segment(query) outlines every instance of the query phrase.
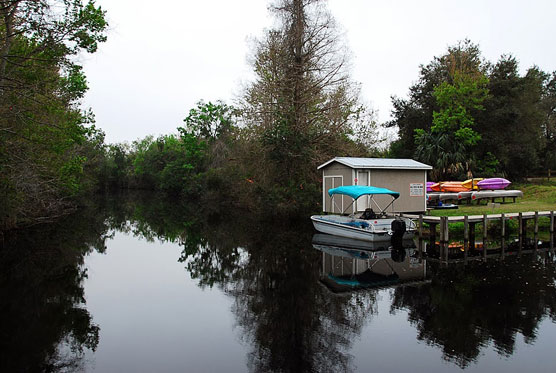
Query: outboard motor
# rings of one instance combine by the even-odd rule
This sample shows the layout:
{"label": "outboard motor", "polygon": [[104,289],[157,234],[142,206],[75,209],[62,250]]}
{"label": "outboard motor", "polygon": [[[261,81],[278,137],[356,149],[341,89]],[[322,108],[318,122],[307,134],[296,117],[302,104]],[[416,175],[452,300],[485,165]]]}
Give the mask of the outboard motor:
{"label": "outboard motor", "polygon": [[406,252],[405,248],[401,247],[399,248],[393,247],[391,250],[391,259],[395,262],[401,263],[405,261],[406,253]]}
{"label": "outboard motor", "polygon": [[392,221],[391,225],[391,229],[392,233],[391,240],[392,244],[395,248],[402,247],[403,237],[403,236],[406,231],[406,224],[404,220],[396,218],[396,219]]}
{"label": "outboard motor", "polygon": [[403,236],[403,235],[406,231],[406,224],[404,220],[397,218],[391,222],[391,229],[393,233],[393,236]]}

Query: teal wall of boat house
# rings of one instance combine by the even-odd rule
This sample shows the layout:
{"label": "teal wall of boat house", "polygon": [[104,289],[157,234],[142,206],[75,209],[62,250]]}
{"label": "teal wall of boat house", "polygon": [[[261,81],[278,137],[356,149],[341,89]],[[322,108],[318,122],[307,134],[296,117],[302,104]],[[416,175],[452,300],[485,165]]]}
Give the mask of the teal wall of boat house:
{"label": "teal wall of boat house", "polygon": [[368,207],[378,210],[375,203],[382,207],[386,205],[392,200],[386,196],[374,196],[372,201],[370,197],[361,197],[351,208],[352,198],[345,196],[336,195],[331,198],[327,193],[329,189],[347,185],[370,185],[389,189],[400,193],[400,196],[387,211],[394,213],[426,213],[426,191],[427,171],[432,170],[431,166],[409,159],[375,158],[335,157],[316,168],[322,172],[322,208],[324,212],[334,213],[363,211]]}

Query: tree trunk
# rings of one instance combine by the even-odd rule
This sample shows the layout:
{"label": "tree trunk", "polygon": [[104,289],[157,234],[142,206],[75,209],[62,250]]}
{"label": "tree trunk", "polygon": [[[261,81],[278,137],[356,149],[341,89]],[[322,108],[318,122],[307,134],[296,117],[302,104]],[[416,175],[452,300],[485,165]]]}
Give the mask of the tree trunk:
{"label": "tree trunk", "polygon": [[5,39],[0,51],[0,97],[5,90],[5,84],[6,80],[5,78],[7,63],[13,40],[14,33],[13,24],[19,1],[0,1],[0,10],[2,13],[2,19],[5,32]]}

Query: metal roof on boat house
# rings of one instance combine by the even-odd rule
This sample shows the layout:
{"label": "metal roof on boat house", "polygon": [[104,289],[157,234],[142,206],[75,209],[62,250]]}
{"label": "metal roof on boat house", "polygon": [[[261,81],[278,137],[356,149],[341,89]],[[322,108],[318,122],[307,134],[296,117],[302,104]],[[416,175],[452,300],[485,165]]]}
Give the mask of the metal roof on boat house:
{"label": "metal roof on boat house", "polygon": [[334,162],[337,162],[352,168],[365,169],[367,168],[396,169],[430,170],[432,167],[428,165],[421,163],[411,159],[376,158],[341,157],[336,157],[319,166],[317,169],[321,169],[326,166]]}

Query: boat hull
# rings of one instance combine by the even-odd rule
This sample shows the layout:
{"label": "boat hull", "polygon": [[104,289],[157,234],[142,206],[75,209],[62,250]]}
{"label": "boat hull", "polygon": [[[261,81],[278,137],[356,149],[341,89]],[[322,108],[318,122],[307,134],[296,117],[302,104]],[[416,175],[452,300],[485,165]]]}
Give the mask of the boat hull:
{"label": "boat hull", "polygon": [[[314,215],[311,219],[316,230],[322,233],[365,241],[375,242],[391,240],[391,234],[390,230],[391,222],[396,218],[386,218],[372,219],[367,221],[360,219],[352,219],[347,217],[330,215]],[[403,236],[403,240],[413,238],[415,230],[415,224],[410,220],[405,218],[407,229]],[[347,225],[350,223],[359,223],[361,222],[369,224],[369,228]]]}
{"label": "boat hull", "polygon": [[427,194],[427,202],[434,202],[439,200],[442,201],[454,200],[458,200],[458,194],[456,193],[448,193],[432,192],[434,193]]}
{"label": "boat hull", "polygon": [[467,191],[463,192],[459,192],[457,195],[457,199],[459,200],[466,199],[470,199],[472,195],[473,192],[471,191]]}
{"label": "boat hull", "polygon": [[506,197],[511,198],[519,198],[523,197],[523,192],[519,190],[485,190],[473,192],[471,199],[474,200],[479,200],[485,198],[502,198]]}

